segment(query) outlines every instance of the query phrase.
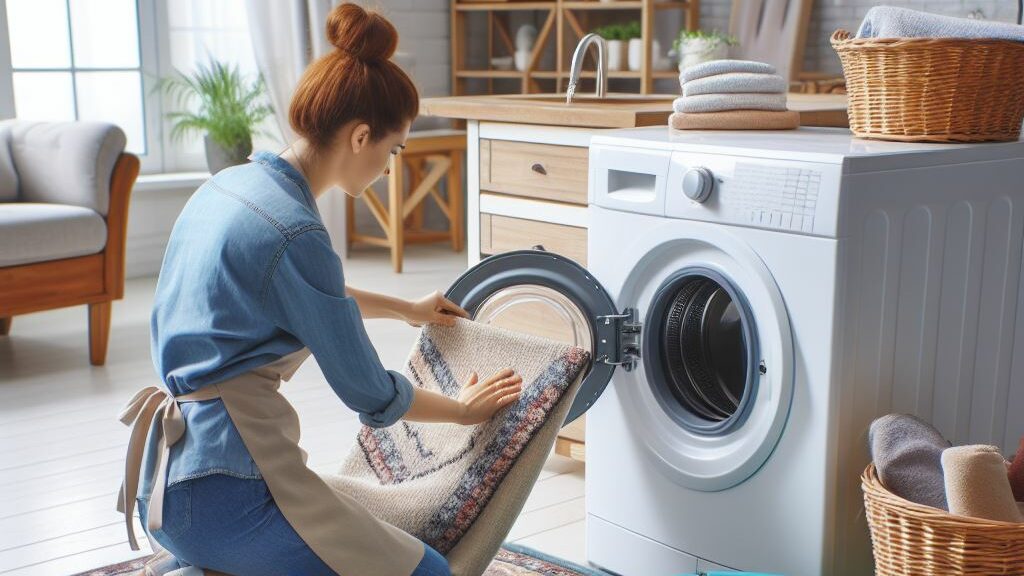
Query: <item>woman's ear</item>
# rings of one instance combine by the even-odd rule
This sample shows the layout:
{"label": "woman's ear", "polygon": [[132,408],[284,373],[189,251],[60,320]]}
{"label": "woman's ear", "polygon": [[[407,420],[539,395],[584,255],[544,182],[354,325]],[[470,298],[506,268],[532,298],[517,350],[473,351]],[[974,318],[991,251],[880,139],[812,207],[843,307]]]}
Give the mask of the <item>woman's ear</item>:
{"label": "woman's ear", "polygon": [[364,123],[360,123],[352,130],[351,137],[351,145],[353,153],[358,154],[370,143],[370,127]]}

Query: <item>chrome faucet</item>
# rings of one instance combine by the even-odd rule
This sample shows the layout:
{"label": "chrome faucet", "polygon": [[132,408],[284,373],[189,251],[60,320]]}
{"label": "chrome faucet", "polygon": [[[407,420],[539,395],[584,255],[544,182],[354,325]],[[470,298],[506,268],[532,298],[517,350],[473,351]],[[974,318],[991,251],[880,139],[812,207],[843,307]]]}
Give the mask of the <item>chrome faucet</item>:
{"label": "chrome faucet", "polygon": [[591,44],[595,44],[597,48],[596,90],[595,95],[599,98],[605,97],[608,87],[608,65],[605,56],[607,49],[605,39],[595,33],[589,33],[580,40],[574,52],[571,64],[569,81],[566,94],[566,103],[570,104],[575,93],[576,87],[579,80],[584,58],[587,50]]}

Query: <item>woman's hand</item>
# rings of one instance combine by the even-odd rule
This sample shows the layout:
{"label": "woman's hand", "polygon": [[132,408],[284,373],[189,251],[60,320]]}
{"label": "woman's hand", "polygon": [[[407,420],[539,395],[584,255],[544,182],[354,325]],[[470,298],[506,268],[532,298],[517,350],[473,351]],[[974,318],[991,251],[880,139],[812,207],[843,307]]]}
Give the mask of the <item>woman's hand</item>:
{"label": "woman's hand", "polygon": [[469,319],[469,314],[463,309],[449,300],[438,290],[418,300],[408,302],[407,308],[403,315],[405,321],[413,326],[419,327],[426,323],[435,323],[451,327],[455,322],[455,316],[460,316]]}
{"label": "woman's hand", "polygon": [[482,382],[478,382],[477,372],[472,373],[466,386],[462,388],[457,398],[462,406],[462,413],[459,419],[459,423],[466,425],[479,423],[487,421],[499,410],[519,399],[522,388],[522,376],[515,373],[510,367],[496,373]]}

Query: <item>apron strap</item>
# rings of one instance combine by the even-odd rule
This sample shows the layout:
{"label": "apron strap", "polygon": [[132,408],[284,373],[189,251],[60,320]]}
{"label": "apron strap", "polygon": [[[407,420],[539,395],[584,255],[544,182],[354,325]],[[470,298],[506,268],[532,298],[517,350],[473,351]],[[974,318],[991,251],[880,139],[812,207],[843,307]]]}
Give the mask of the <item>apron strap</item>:
{"label": "apron strap", "polygon": [[137,496],[145,444],[155,418],[159,417],[161,423],[157,450],[156,477],[147,513],[147,529],[151,532],[162,527],[162,507],[170,448],[180,440],[185,431],[185,423],[177,402],[201,401],[219,398],[221,393],[215,384],[191,393],[175,397],[162,387],[148,386],[137,392],[121,411],[118,418],[124,425],[132,428],[126,456],[124,474],[118,496],[116,511],[123,513],[130,546],[134,550],[140,549],[135,535],[133,521],[135,502]]}

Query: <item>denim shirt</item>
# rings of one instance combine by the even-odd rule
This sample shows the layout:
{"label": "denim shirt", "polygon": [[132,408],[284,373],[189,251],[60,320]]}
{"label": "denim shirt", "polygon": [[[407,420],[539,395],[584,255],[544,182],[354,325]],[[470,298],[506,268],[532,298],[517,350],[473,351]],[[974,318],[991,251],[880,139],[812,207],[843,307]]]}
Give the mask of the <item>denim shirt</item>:
{"label": "denim shirt", "polygon": [[[307,346],[333,390],[344,404],[357,412],[362,423],[375,428],[392,425],[409,409],[413,394],[411,383],[399,372],[385,369],[367,336],[356,300],[346,295],[341,262],[334,251],[307,181],[291,164],[273,153],[261,151],[252,154],[250,163],[221,170],[196,190],[175,222],[161,267],[151,317],[151,353],[157,373],[172,395],[186,394],[264,365]],[[183,438],[171,449],[167,485],[217,472],[249,479],[262,477],[220,399],[180,404],[187,429]],[[159,420],[155,421],[147,443],[140,496],[151,494]]]}

